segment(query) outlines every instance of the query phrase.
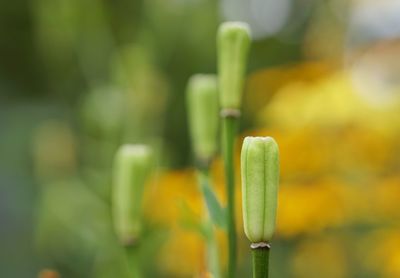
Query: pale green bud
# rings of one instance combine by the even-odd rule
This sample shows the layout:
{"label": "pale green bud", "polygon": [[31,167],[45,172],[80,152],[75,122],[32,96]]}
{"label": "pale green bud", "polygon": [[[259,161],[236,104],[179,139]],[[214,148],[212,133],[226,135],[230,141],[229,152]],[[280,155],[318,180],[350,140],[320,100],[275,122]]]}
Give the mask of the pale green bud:
{"label": "pale green bud", "polygon": [[187,90],[187,107],[188,113],[190,134],[193,150],[197,160],[205,162],[209,161],[215,154],[217,150],[218,125],[219,119],[218,113],[219,109],[218,100],[217,79],[215,75],[206,75],[198,74],[191,77],[188,83]]}
{"label": "pale green bud", "polygon": [[119,240],[124,244],[133,244],[140,234],[141,228],[141,216],[142,198],[144,187],[150,176],[153,164],[153,152],[148,146],[142,145],[123,145],[118,150],[115,157],[113,173],[113,197],[112,202],[114,226]]}
{"label": "pale green bud", "polygon": [[244,226],[245,234],[252,243],[269,242],[274,232],[275,228],[279,179],[279,151],[278,146],[274,139],[270,137],[246,137],[243,143],[241,155],[242,190],[243,214]]}
{"label": "pale green bud", "polygon": [[220,104],[222,108],[240,109],[242,94],[248,54],[251,40],[249,28],[246,23],[238,22],[226,22],[221,25],[218,31],[217,40],[218,62],[219,85],[220,95]]}

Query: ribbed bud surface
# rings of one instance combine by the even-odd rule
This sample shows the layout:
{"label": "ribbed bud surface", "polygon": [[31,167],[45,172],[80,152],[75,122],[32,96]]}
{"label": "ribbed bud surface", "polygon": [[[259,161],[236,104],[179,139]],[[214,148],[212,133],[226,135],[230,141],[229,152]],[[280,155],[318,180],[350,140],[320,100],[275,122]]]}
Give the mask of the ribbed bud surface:
{"label": "ribbed bud surface", "polygon": [[279,181],[279,153],[278,146],[274,139],[270,137],[246,137],[243,143],[241,155],[241,163],[243,210],[244,227],[245,233],[249,240],[254,243],[263,242],[269,242],[274,232],[275,228],[278,189]]}
{"label": "ribbed bud surface", "polygon": [[220,93],[220,104],[222,108],[239,109],[241,105],[241,101],[244,81],[244,77],[246,70],[247,58],[251,41],[249,28],[246,23],[238,22],[226,22],[221,25],[218,31],[217,40],[218,62],[219,87]]}

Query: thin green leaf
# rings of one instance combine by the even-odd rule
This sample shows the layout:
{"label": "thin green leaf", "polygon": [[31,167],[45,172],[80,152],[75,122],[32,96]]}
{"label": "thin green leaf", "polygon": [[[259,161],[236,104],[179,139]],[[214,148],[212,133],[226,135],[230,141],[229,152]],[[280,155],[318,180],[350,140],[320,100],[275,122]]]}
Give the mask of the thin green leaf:
{"label": "thin green leaf", "polygon": [[215,225],[221,228],[226,229],[226,214],[225,210],[220,204],[215,194],[210,185],[208,177],[204,174],[200,174],[200,184],[201,190],[205,200],[209,214],[210,214],[211,219]]}

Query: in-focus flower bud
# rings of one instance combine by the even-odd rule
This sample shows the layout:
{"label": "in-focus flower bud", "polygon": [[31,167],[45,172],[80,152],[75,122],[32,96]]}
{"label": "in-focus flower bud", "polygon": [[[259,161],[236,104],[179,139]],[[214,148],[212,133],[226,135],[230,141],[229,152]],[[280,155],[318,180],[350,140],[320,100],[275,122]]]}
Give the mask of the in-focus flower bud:
{"label": "in-focus flower bud", "polygon": [[279,151],[278,146],[274,139],[270,137],[246,137],[242,145],[241,158],[242,189],[243,213],[244,226],[245,234],[252,243],[269,242],[274,232],[276,216],[278,187],[279,181]]}
{"label": "in-focus flower bud", "polygon": [[124,244],[128,245],[133,244],[140,234],[141,226],[141,217],[142,197],[145,184],[150,176],[153,164],[153,154],[151,149],[145,145],[123,145],[118,150],[115,157],[113,173],[113,197],[112,201],[113,213],[113,217],[115,230],[120,241]]}
{"label": "in-focus flower bud", "polygon": [[218,31],[217,40],[218,62],[219,85],[220,95],[220,104],[221,108],[239,109],[240,108],[247,60],[248,53],[251,40],[249,28],[246,23],[238,22],[226,22],[221,25]]}
{"label": "in-focus flower bud", "polygon": [[208,75],[198,74],[191,77],[188,83],[187,90],[187,108],[188,112],[190,133],[193,150],[197,160],[204,162],[209,161],[215,154],[217,150],[217,142],[219,117],[218,113],[219,109],[218,100],[217,79],[215,75]]}

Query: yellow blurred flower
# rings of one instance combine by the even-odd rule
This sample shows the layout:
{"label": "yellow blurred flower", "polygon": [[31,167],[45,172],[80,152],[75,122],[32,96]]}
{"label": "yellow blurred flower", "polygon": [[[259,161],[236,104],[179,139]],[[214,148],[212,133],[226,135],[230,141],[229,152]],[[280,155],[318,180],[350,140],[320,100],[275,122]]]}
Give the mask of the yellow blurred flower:
{"label": "yellow blurred flower", "polygon": [[197,233],[180,228],[177,227],[169,231],[169,238],[165,245],[161,247],[159,259],[160,265],[164,273],[174,273],[174,277],[189,277],[196,273],[201,273],[205,267],[205,256],[204,239]]}
{"label": "yellow blurred flower", "polygon": [[195,172],[189,169],[187,170],[167,172],[158,177],[155,183],[151,184],[146,192],[145,201],[145,214],[150,221],[159,224],[167,225],[171,227],[179,227],[180,223],[179,222],[182,216],[182,211],[179,204],[185,203],[196,217],[195,221],[199,222],[201,218],[203,208],[200,193],[197,188]]}
{"label": "yellow blurred flower", "polygon": [[364,267],[380,275],[379,277],[391,278],[400,277],[400,230],[398,229],[383,229],[372,232],[360,241],[359,250],[359,256],[361,261],[364,265]]}
{"label": "yellow blurred flower", "polygon": [[329,227],[336,227],[344,223],[346,214],[346,201],[342,186],[338,185],[331,181],[323,181],[320,183],[313,184],[295,185],[283,184],[279,193],[277,225],[277,236],[290,237],[305,233],[320,233],[325,229]]}
{"label": "yellow blurred flower", "polygon": [[[277,237],[283,239],[305,236],[316,238],[316,242],[310,240],[301,242],[293,258],[292,267],[297,277],[346,277],[348,266],[341,245],[342,239],[334,235],[327,238],[319,237],[329,229],[344,229],[358,224],[379,225],[396,222],[400,214],[400,204],[397,199],[400,194],[400,176],[398,170],[400,151],[398,140],[400,133],[399,104],[394,104],[384,107],[371,107],[354,89],[346,71],[334,71],[324,64],[307,64],[297,67],[263,71],[250,77],[247,90],[256,94],[245,98],[245,112],[258,111],[255,130],[247,131],[242,135],[273,136],[279,144],[281,155],[281,183],[279,195],[277,225]],[[201,278],[205,276],[204,241],[197,232],[182,227],[182,203],[190,210],[193,223],[201,224],[204,208],[202,198],[197,188],[194,170],[188,170],[172,171],[161,175],[159,182],[147,191],[146,214],[152,222],[167,226],[170,230],[169,237],[160,254],[160,259],[165,270],[179,277],[197,273]],[[398,277],[398,251],[389,246],[399,246],[396,236],[386,236],[384,247],[375,248],[370,260],[387,253],[389,258],[380,272],[388,277]],[[225,205],[223,165],[221,160],[217,159],[212,166],[212,175],[217,196]],[[237,227],[240,238],[243,239],[240,186],[239,155],[241,140],[238,138],[236,147]],[[226,233],[217,231],[223,263],[226,255]],[[240,255],[249,255],[244,250]],[[266,90],[271,90],[271,94],[265,94]],[[180,263],[185,260],[185,267]]]}
{"label": "yellow blurred flower", "polygon": [[279,90],[281,88],[285,86],[289,83],[300,81],[306,83],[314,83],[334,70],[331,66],[325,63],[313,62],[309,62],[293,66],[293,65],[267,69],[258,71],[249,76],[245,93],[243,96],[243,104],[244,117],[247,117],[256,113],[265,108],[268,103]]}
{"label": "yellow blurred flower", "polygon": [[312,278],[318,278],[322,277],[327,278],[337,278],[348,277],[346,273],[348,267],[346,259],[346,251],[342,246],[341,242],[337,238],[329,237],[323,237],[321,238],[315,238],[303,241],[294,252],[293,258],[291,264],[294,277],[303,278],[301,277]]}
{"label": "yellow blurred flower", "polygon": [[[206,269],[204,239],[200,233],[191,227],[186,227],[188,223],[183,223],[188,220],[184,217],[191,217],[189,225],[197,226],[201,224],[205,209],[200,191],[198,190],[195,172],[192,168],[184,170],[167,172],[161,175],[156,183],[151,186],[146,192],[145,213],[147,219],[154,224],[162,225],[168,229],[168,238],[164,246],[161,248],[159,258],[161,267],[165,273],[173,273],[175,277],[187,277],[197,273],[200,277],[204,277]],[[222,264],[226,261],[226,250],[227,246],[225,233],[221,230],[217,228],[216,232],[219,248],[219,252]],[[221,186],[219,185],[217,191],[218,195],[222,194]]]}
{"label": "yellow blurred flower", "polygon": [[375,217],[375,222],[377,218],[378,219],[383,222],[393,223],[397,223],[400,218],[400,205],[399,201],[400,191],[400,175],[389,177],[378,181],[372,188],[370,193],[371,199],[371,205],[369,209]]}
{"label": "yellow blurred flower", "polygon": [[[278,213],[278,236],[294,236],[299,234],[320,232],[329,227],[339,227],[343,224],[362,223],[380,223],[397,216],[400,206],[393,196],[398,196],[400,174],[395,170],[399,162],[400,147],[398,143],[398,137],[400,133],[400,124],[399,103],[394,103],[384,106],[372,106],[360,96],[353,86],[348,71],[324,71],[315,64],[314,67],[305,67],[295,66],[290,79],[285,80],[283,72],[279,74],[266,70],[259,75],[265,75],[264,80],[269,80],[268,74],[275,76],[277,85],[273,94],[258,116],[259,129],[249,132],[254,136],[274,136],[279,144],[281,155],[281,174],[282,180]],[[296,73],[296,69],[310,70],[310,75],[315,77],[311,82],[306,73]],[[256,85],[262,81],[253,81]],[[250,89],[256,86],[249,84]]]}
{"label": "yellow blurred flower", "polygon": [[260,114],[260,122],[288,131],[304,128],[311,125],[319,127],[324,129],[328,128],[356,126],[362,127],[372,131],[393,131],[398,132],[400,125],[400,118],[398,111],[400,105],[399,101],[385,106],[372,106],[357,92],[352,83],[348,72],[344,71],[340,71],[335,73],[327,75],[320,79],[311,83],[304,80],[297,80],[293,82],[288,82],[285,86],[281,87],[269,104],[264,109]]}

